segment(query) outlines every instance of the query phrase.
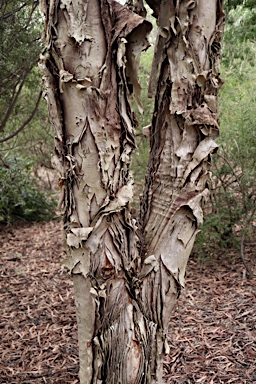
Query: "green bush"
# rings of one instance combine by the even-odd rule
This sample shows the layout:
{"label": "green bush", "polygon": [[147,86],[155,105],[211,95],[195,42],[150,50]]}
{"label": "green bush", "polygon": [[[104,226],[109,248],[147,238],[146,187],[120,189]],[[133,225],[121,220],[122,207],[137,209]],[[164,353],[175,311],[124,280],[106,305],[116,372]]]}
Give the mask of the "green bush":
{"label": "green bush", "polygon": [[255,26],[256,10],[254,2],[247,1],[243,2],[235,0],[227,3],[232,7],[227,17],[227,23],[224,35],[222,73],[225,83],[221,89],[219,98],[220,110],[221,133],[219,141],[219,151],[213,158],[212,166],[213,178],[211,195],[209,204],[211,213],[205,219],[200,233],[197,237],[194,250],[200,258],[208,257],[226,248],[231,247],[239,249],[243,259],[244,240],[255,232],[254,224],[256,216],[256,134],[255,117],[256,111],[255,107],[256,93],[255,87],[256,77],[256,70],[255,66],[256,58],[256,30]]}
{"label": "green bush", "polygon": [[256,69],[247,62],[244,66],[246,70],[240,75],[228,68],[223,67],[223,75],[226,81],[220,93],[220,103],[221,135],[219,141],[220,146],[217,154],[213,158],[212,166],[213,178],[210,205],[211,213],[206,217],[200,233],[197,238],[195,248],[196,253],[202,258],[224,248],[232,247],[242,249],[244,238],[249,236],[253,233],[256,214],[256,143],[255,108],[256,92],[255,88],[256,76]]}
{"label": "green bush", "polygon": [[31,175],[32,170],[31,163],[25,161],[21,159],[7,158],[4,161],[0,159],[0,221],[5,222],[9,224],[18,219],[29,221],[37,221],[53,219],[54,217],[54,210],[56,205],[55,201],[51,198],[49,193],[40,190],[36,182]]}

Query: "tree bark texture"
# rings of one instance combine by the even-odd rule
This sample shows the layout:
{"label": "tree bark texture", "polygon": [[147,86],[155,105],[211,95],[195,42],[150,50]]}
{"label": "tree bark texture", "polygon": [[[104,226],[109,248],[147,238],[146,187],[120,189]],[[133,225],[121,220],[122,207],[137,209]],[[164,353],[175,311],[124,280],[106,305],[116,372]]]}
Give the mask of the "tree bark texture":
{"label": "tree bark texture", "polygon": [[217,91],[221,83],[219,76],[220,41],[223,28],[223,16],[219,0],[180,1],[162,0],[151,4],[158,19],[159,32],[155,52],[149,93],[156,95],[155,109],[151,130],[151,148],[139,223],[131,218],[129,207],[133,194],[133,180],[129,169],[132,152],[135,146],[133,130],[137,123],[131,107],[132,95],[139,105],[140,86],[137,77],[140,52],[147,47],[147,35],[152,27],[149,23],[117,2],[110,0],[41,0],[41,7],[46,19],[45,36],[46,50],[39,65],[44,72],[44,92],[55,133],[55,151],[53,162],[60,175],[59,182],[61,193],[59,208],[63,215],[68,258],[66,262],[74,281],[78,328],[81,384],[119,384],[162,383],[162,355],[169,351],[165,340],[172,311],[184,280],[185,268],[203,213],[203,204],[208,192],[207,183],[209,172],[210,156],[217,146],[214,140],[218,134],[217,109]]}

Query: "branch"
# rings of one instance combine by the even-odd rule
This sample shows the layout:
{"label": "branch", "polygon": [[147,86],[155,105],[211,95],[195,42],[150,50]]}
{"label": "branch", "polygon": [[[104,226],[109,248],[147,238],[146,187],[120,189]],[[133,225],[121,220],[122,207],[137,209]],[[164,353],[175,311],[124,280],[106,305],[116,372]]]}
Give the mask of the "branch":
{"label": "branch", "polygon": [[12,113],[12,111],[17,100],[25,83],[26,78],[29,72],[31,71],[32,67],[30,67],[25,74],[19,86],[18,90],[15,95],[15,90],[14,90],[11,101],[4,118],[3,121],[0,126],[0,132],[3,131],[6,125],[6,124]]}
{"label": "branch", "polygon": [[244,248],[244,242],[246,234],[246,230],[255,213],[256,209],[255,205],[254,204],[254,208],[251,213],[251,214],[247,216],[244,227],[242,231],[242,237],[240,247],[240,254],[244,265],[248,274],[249,278],[252,278],[254,274],[253,272],[247,263],[245,259]]}
{"label": "branch", "polygon": [[20,11],[22,9],[27,6],[27,3],[22,4],[20,7],[19,7],[15,9],[12,10],[6,14],[3,14],[1,18],[1,21],[5,20],[6,19],[7,19],[12,16],[16,13]]}
{"label": "branch", "polygon": [[218,156],[223,159],[230,168],[231,171],[240,189],[241,195],[242,193],[243,206],[247,211],[247,208],[244,196],[244,190],[242,185],[236,172],[230,162],[227,158],[227,156],[223,147],[222,145],[222,149],[225,154],[225,156],[222,155],[218,153]]}
{"label": "branch", "polygon": [[9,170],[10,167],[4,158],[0,155],[0,159],[5,167],[6,168],[8,168]]}
{"label": "branch", "polygon": [[30,116],[20,127],[20,128],[10,135],[2,139],[0,139],[0,143],[6,142],[14,137],[24,129],[31,121],[33,119],[36,112],[38,108],[42,95],[42,91],[40,91],[39,96],[37,100],[36,104]]}

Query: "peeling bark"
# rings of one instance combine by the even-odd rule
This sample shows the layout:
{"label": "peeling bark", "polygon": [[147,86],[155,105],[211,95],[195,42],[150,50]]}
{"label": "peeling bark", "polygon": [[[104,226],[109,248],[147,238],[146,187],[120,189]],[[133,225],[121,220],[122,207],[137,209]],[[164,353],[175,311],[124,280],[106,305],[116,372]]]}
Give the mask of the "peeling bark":
{"label": "peeling bark", "polygon": [[[133,96],[139,105],[140,86],[137,75],[140,52],[148,46],[146,37],[152,27],[147,21],[113,0],[40,0],[46,21],[45,34],[46,52],[39,65],[44,72],[44,92],[55,133],[55,153],[52,160],[59,173],[59,183],[61,190],[59,209],[63,216],[68,258],[66,263],[74,282],[78,327],[81,384],[120,384],[162,383],[162,356],[168,349],[165,338],[171,314],[184,279],[186,264],[203,214],[202,207],[207,194],[210,156],[217,146],[214,140],[218,134],[217,107],[216,95],[221,82],[219,78],[219,52],[223,18],[220,1],[215,0],[208,4],[208,0],[175,2],[171,1],[151,2],[158,19],[159,30],[150,85],[150,94],[156,93],[155,111],[151,131],[151,149],[138,230],[135,220],[131,218],[129,206],[133,193],[132,189],[133,181],[129,169],[132,152],[135,146],[133,130],[137,123],[130,104]],[[143,2],[138,0],[137,4],[143,15]]]}
{"label": "peeling bark", "polygon": [[[203,220],[203,207],[209,191],[207,183],[209,179],[211,154],[218,148],[215,140],[219,133],[217,102],[217,92],[223,81],[219,78],[220,64],[220,42],[223,32],[224,17],[220,0],[210,1],[199,0],[178,2],[162,1],[159,10],[158,24],[159,28],[148,94],[152,97],[155,93],[155,109],[150,133],[151,147],[147,176],[141,206],[140,219],[141,257],[145,264],[148,260],[152,260],[151,269],[140,285],[140,295],[144,313],[150,314],[150,319],[159,325],[164,339],[167,332],[171,313],[176,301],[180,288],[184,286],[185,269],[199,226]],[[160,372],[156,377],[162,377]]]}

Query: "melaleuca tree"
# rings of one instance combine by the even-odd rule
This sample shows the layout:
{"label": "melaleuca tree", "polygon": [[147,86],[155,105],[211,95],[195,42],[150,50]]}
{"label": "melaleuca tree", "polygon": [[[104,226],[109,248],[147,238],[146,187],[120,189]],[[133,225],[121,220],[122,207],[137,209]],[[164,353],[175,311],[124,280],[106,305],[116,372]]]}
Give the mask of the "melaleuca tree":
{"label": "melaleuca tree", "polygon": [[139,106],[140,85],[137,76],[140,52],[148,47],[146,37],[152,26],[144,19],[145,10],[142,0],[135,2],[129,1],[127,7],[113,0],[40,0],[45,19],[45,40],[46,52],[39,65],[44,72],[44,90],[55,135],[55,153],[53,161],[59,173],[59,184],[62,190],[59,206],[63,216],[68,258],[66,262],[74,282],[78,327],[80,366],[80,383],[85,384],[91,383],[118,384],[162,383],[162,356],[169,351],[166,338],[172,311],[184,282],[186,264],[202,219],[204,202],[207,197],[211,155],[216,149],[215,139],[218,135],[218,116],[217,93],[223,81],[219,78],[220,48],[224,18],[221,0],[175,1],[171,0],[147,1],[157,19],[158,31],[149,90],[151,97],[155,97],[155,108],[150,130],[150,155],[138,222],[130,214],[130,204],[133,194],[133,180],[130,171],[131,154],[135,147],[134,136],[136,120],[131,107],[132,97]]}

